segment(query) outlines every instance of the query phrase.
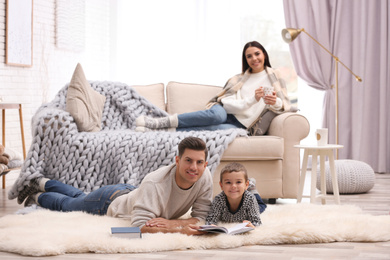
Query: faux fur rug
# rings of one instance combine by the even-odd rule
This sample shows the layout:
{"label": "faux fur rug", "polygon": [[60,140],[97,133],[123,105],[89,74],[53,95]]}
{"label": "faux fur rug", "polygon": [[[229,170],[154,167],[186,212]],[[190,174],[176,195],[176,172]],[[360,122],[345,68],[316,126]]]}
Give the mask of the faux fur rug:
{"label": "faux fur rug", "polygon": [[199,236],[188,236],[180,234],[143,234],[143,239],[131,239],[115,238],[110,236],[110,228],[116,226],[127,226],[126,220],[105,217],[95,216],[77,212],[65,213],[40,210],[24,215],[8,215],[0,218],[0,251],[16,253],[31,256],[40,256],[57,255],[69,253],[131,253],[194,249],[231,248],[246,245],[290,244],[344,242],[367,242],[390,241],[390,215],[374,216],[363,213],[361,209],[355,206],[335,205],[291,204],[287,205],[269,205],[265,212],[261,215],[263,224],[253,231],[240,235],[233,236],[222,234],[214,234]]}

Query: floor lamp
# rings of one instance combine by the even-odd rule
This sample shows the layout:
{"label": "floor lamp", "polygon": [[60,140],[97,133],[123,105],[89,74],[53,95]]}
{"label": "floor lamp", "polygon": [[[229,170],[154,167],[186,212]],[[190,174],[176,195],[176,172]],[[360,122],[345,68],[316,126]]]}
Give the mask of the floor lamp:
{"label": "floor lamp", "polygon": [[[335,61],[335,87],[336,97],[335,101],[336,113],[335,117],[336,139],[336,144],[339,144],[339,138],[338,133],[339,135],[338,119],[339,115],[338,111],[339,107],[338,98],[338,65],[339,63],[345,67],[351,74],[355,76],[356,80],[360,82],[362,81],[362,79],[351,71],[347,66],[340,61],[338,57],[333,54],[320,43],[304,30],[304,28],[298,29],[291,28],[287,28],[282,30],[282,35],[283,39],[286,43],[290,43],[296,39],[298,35],[302,32],[306,33],[309,37],[327,52],[332,56]],[[336,159],[338,159],[338,149],[336,149]]]}

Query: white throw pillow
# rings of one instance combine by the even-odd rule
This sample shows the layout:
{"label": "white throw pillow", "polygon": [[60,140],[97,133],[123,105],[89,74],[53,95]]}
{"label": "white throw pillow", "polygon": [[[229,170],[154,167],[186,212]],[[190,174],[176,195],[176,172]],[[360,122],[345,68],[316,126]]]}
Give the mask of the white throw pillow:
{"label": "white throw pillow", "polygon": [[10,161],[15,160],[23,160],[23,158],[22,154],[13,150],[9,148],[5,147],[4,149],[4,153],[9,155],[9,159]]}
{"label": "white throw pillow", "polygon": [[66,105],[66,109],[74,118],[79,131],[92,132],[100,131],[101,127],[101,122],[102,114],[106,97],[97,92],[98,91],[93,90],[86,78],[82,68],[80,64],[78,63],[75,70],[68,88],[67,95]]}

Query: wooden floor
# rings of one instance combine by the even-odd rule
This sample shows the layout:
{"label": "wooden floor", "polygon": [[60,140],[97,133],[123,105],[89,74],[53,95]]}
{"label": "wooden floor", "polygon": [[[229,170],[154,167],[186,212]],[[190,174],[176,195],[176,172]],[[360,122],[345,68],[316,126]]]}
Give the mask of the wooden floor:
{"label": "wooden floor", "polygon": [[[189,260],[202,259],[222,259],[226,260],[237,259],[298,259],[385,259],[390,259],[390,242],[368,243],[343,243],[339,242],[337,243],[294,245],[251,246],[242,247],[231,249],[205,250],[170,251],[166,252],[135,254],[69,254],[58,256],[39,258],[47,260],[52,259],[58,260],[71,259],[117,260],[128,259],[171,259],[180,260],[185,259]],[[352,195],[341,195],[341,204],[352,204],[360,207],[366,212],[375,215],[388,215],[390,210],[390,174],[376,174],[376,183],[373,189],[369,193]],[[7,186],[6,190],[1,190],[0,194],[0,216],[12,214],[22,207],[16,203],[16,200],[9,201],[7,198],[7,191],[12,183],[7,180]],[[0,252],[0,259],[24,259],[31,258],[9,253]],[[278,199],[277,204],[297,203],[295,200],[284,200]],[[332,204],[334,202],[328,199],[327,204]],[[304,199],[303,203],[308,203],[307,199]]]}

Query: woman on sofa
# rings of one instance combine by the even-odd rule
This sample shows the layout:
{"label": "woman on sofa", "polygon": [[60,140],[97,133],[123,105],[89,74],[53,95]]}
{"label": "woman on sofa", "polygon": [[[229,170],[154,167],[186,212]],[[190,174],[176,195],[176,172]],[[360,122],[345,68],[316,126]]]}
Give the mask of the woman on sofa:
{"label": "woman on sofa", "polygon": [[[265,133],[268,129],[270,122],[275,115],[285,112],[295,110],[291,107],[284,81],[280,78],[276,70],[272,70],[267,51],[260,43],[253,41],[247,43],[244,47],[242,55],[242,73],[235,76],[228,80],[221,92],[216,96],[212,98],[206,106],[206,110],[172,115],[167,117],[153,118],[145,116],[141,116],[136,119],[137,131],[149,131],[158,129],[165,130],[187,131],[196,130],[217,130],[233,128],[241,128],[248,129],[254,135],[260,135]],[[265,95],[265,88],[271,88],[271,95]]]}

